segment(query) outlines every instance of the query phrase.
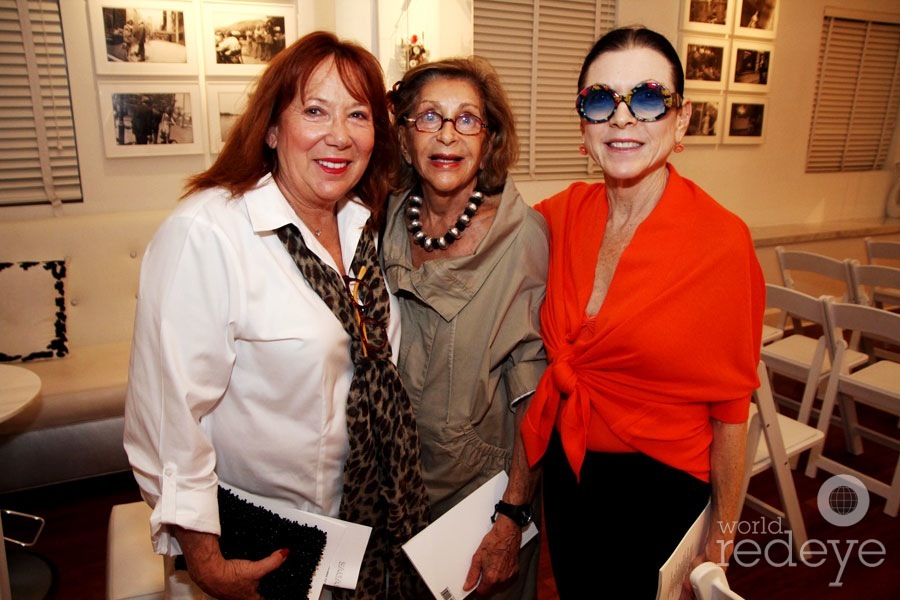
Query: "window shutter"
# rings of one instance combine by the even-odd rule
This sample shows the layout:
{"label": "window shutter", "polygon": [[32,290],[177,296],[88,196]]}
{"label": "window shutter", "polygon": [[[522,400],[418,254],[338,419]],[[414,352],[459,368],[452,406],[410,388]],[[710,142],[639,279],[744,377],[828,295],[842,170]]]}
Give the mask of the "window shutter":
{"label": "window shutter", "polygon": [[806,172],[811,173],[878,170],[885,167],[900,103],[900,24],[888,23],[826,15],[823,22],[817,83],[808,150]]}
{"label": "window shutter", "polygon": [[62,30],[58,3],[52,0],[0,0],[0,84],[4,97],[0,105],[0,205],[16,205],[49,203],[58,206],[60,202],[81,200],[82,197]]}
{"label": "window shutter", "polygon": [[574,107],[578,77],[583,59],[598,37],[615,26],[615,0],[475,0],[475,53],[489,59],[499,73],[512,105],[521,142],[520,159],[513,173],[518,179],[555,179],[586,175],[593,171],[590,161],[578,153],[577,148],[581,141],[578,119]]}

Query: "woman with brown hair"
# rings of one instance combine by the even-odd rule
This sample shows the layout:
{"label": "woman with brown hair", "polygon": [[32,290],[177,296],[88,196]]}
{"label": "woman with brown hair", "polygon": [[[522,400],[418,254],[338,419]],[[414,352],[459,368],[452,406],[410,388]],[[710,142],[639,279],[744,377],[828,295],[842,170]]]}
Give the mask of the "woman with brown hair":
{"label": "woman with brown hair", "polygon": [[291,558],[285,548],[274,547],[263,560],[227,560],[220,551],[217,493],[221,485],[299,509],[373,527],[356,590],[340,592],[351,598],[420,598],[416,575],[399,547],[427,523],[428,507],[419,467],[419,445],[412,410],[391,358],[398,336],[398,310],[386,290],[374,242],[387,183],[381,174],[391,169],[395,156],[380,64],[366,49],[317,31],[277,55],[260,78],[245,110],[212,168],[189,179],[184,198],[150,243],[142,267],[127,400],[125,446],[143,495],[153,507],[150,530],[157,553],[184,556],[190,577],[204,592],[218,598],[258,599],[260,582]]}

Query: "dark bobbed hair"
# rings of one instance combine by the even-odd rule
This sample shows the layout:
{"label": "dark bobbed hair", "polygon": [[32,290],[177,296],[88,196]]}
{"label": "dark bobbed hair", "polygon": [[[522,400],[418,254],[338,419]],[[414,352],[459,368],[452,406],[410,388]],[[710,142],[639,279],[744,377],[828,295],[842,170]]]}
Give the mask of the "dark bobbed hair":
{"label": "dark bobbed hair", "polygon": [[[405,117],[412,117],[424,86],[433,80],[442,79],[468,81],[477,89],[485,112],[483,116],[488,126],[485,131],[483,167],[478,174],[477,188],[488,195],[498,193],[505,184],[509,169],[518,162],[519,146],[513,113],[497,72],[486,59],[476,56],[453,58],[419,65],[409,70],[388,94],[394,120],[393,125],[398,142],[408,126]],[[394,192],[402,192],[419,184],[419,176],[414,169],[403,161],[398,161],[391,177]]]}
{"label": "dark bobbed hair", "polygon": [[314,70],[326,60],[333,59],[340,77],[352,97],[370,107],[374,126],[375,145],[367,168],[353,190],[372,212],[376,223],[380,220],[389,187],[384,173],[391,172],[398,161],[396,143],[391,130],[383,74],[380,64],[370,52],[356,43],[340,40],[330,32],[313,32],[298,40],[275,56],[258,80],[248,100],[247,108],[233,127],[225,144],[213,165],[205,171],[189,178],[182,198],[207,188],[220,187],[228,190],[233,197],[241,195],[254,187],[259,179],[269,172],[277,175],[278,167],[277,152],[265,143],[267,133],[293,101],[298,93],[302,95]]}
{"label": "dark bobbed hair", "polygon": [[675,49],[666,37],[657,32],[638,25],[623,27],[611,30],[601,37],[595,44],[584,60],[578,81],[578,91],[589,85],[603,82],[591,82],[585,81],[588,69],[598,57],[606,53],[635,48],[647,48],[655,51],[662,55],[670,65],[675,85],[675,91],[682,97],[684,92],[684,73],[681,61]]}

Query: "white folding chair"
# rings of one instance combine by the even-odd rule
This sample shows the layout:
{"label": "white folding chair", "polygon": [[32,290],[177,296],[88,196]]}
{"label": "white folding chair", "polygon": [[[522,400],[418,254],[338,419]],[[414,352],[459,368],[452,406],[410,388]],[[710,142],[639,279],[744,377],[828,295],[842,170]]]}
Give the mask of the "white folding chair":
{"label": "white folding chair", "polygon": [[851,301],[856,304],[871,306],[878,308],[884,308],[900,304],[900,268],[878,265],[860,265],[858,261],[852,260],[848,269],[851,297]]}
{"label": "white folding chair", "polygon": [[898,261],[895,266],[900,266],[900,241],[882,240],[877,240],[867,236],[864,241],[866,246],[867,256],[869,264],[878,264],[877,260]]}
{"label": "white folding chair", "polygon": [[[816,324],[822,328],[822,334],[816,338],[795,330],[791,334],[762,347],[761,356],[767,367],[770,375],[776,373],[804,384],[804,389],[800,402],[783,394],[775,394],[775,398],[781,403],[791,406],[798,411],[797,421],[808,424],[819,386],[826,380],[831,367],[831,354],[833,350],[832,333],[826,326],[823,305],[821,301],[799,291],[772,284],[766,284],[766,306],[781,311],[783,317],[790,317]],[[868,355],[855,351],[850,351],[847,356],[848,364],[855,366],[865,363],[868,359]]]}
{"label": "white folding chair", "polygon": [[[805,451],[821,447],[825,435],[816,429],[783,415],[777,413],[765,364],[761,360],[758,366],[760,386],[754,393],[754,400],[748,425],[747,454],[743,485],[741,493],[740,508],[745,504],[771,518],[784,518],[793,532],[793,542],[798,552],[806,542],[807,534],[793,479],[790,462]],[[754,496],[747,493],[750,477],[772,467],[783,509],[779,509]]]}
{"label": "white folding chair", "polygon": [[781,245],[775,248],[776,255],[785,287],[802,291],[814,297],[825,295],[839,296],[844,300],[850,299],[847,274],[849,260],[840,260],[810,251],[785,250]]}
{"label": "white folding chair", "polygon": [[[833,369],[829,377],[817,428],[826,435],[835,403],[843,399],[848,407],[855,402],[861,403],[900,417],[900,363],[889,360],[880,360],[853,372],[847,367],[846,359],[850,351],[843,339],[838,339]],[[826,317],[833,328],[857,330],[872,338],[895,345],[900,345],[900,315],[870,307],[825,301]],[[805,474],[813,478],[819,468],[834,474],[850,474],[861,480],[869,491],[886,499],[885,513],[896,517],[900,508],[900,456],[897,462],[890,485],[822,455],[822,447],[817,447],[811,454]],[[896,450],[900,450],[900,440],[861,425],[855,417],[855,411],[847,411],[842,417],[850,452],[857,455],[863,452],[862,437]]]}

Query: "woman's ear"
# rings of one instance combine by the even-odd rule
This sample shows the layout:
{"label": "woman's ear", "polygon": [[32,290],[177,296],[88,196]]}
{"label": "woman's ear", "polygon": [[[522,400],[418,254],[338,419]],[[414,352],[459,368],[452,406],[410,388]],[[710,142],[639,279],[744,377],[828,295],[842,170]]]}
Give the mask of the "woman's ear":
{"label": "woman's ear", "polygon": [[268,129],[265,140],[267,145],[272,149],[275,149],[277,145],[277,125],[273,125]]}
{"label": "woman's ear", "polygon": [[689,125],[692,113],[692,105],[690,100],[685,100],[682,106],[677,112],[676,131],[676,142],[680,142],[686,133]]}
{"label": "woman's ear", "polygon": [[401,155],[404,161],[407,165],[411,165],[412,161],[411,156],[407,147],[406,135],[401,135],[399,141],[400,145]]}

